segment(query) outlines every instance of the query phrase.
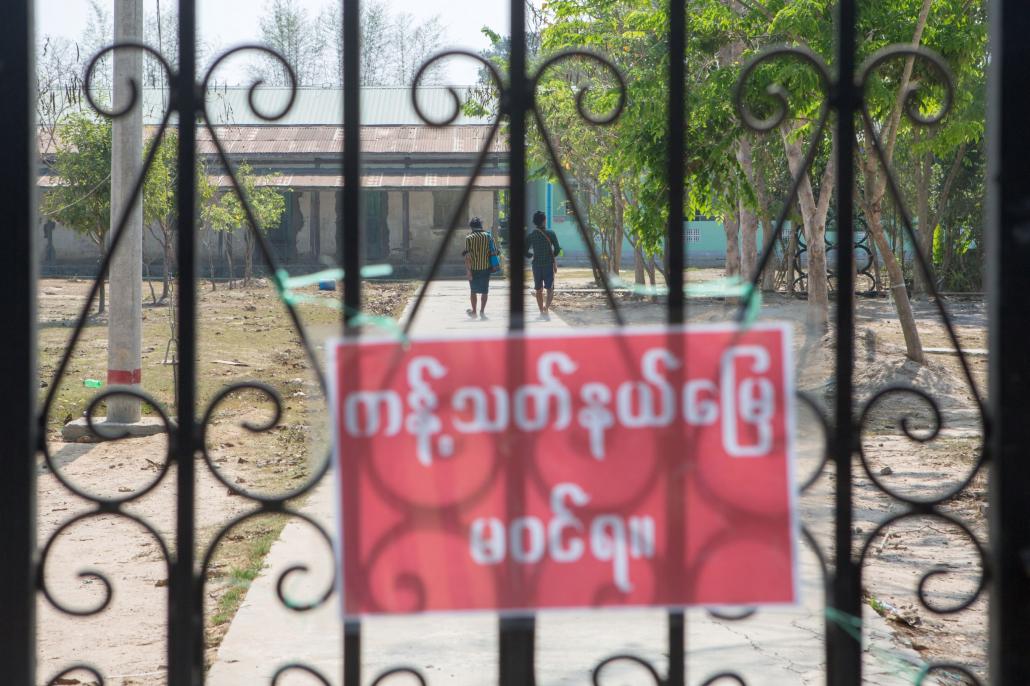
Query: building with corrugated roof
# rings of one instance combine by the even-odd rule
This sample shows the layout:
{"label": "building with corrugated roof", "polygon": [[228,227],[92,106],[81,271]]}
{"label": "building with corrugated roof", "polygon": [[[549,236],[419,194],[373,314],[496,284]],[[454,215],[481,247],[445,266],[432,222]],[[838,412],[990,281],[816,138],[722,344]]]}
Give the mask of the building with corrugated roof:
{"label": "building with corrugated roof", "polygon": [[[388,262],[401,271],[416,271],[427,262],[446,232],[454,213],[460,209],[459,231],[473,215],[481,217],[486,226],[497,228],[503,193],[507,186],[506,141],[487,119],[468,116],[459,105],[465,93],[444,88],[420,88],[416,93],[420,117],[408,88],[373,88],[362,90],[363,212],[365,262]],[[280,224],[266,234],[284,265],[315,266],[335,261],[337,228],[342,211],[342,89],[300,88],[292,94],[288,89],[262,88],[254,92],[252,108],[248,88],[212,88],[206,96],[206,117],[211,125],[198,131],[198,152],[206,162],[212,183],[222,192],[230,192],[230,178],[218,159],[215,137],[233,164],[248,163],[262,179],[259,183],[279,188],[286,198],[286,210]],[[44,266],[54,270],[95,263],[95,246],[70,231],[51,223],[45,227]],[[237,256],[242,249],[241,228],[229,235],[201,235],[201,259],[225,269],[224,255],[231,245]],[[144,88],[142,102],[148,133],[153,136],[166,108],[167,92]],[[145,234],[145,259],[159,272],[161,265],[161,247],[153,237]],[[40,183],[44,190],[60,181],[47,175],[43,166]],[[461,240],[452,239],[451,259],[459,260]],[[471,178],[478,156],[485,150],[481,173]],[[465,207],[459,208],[466,187],[472,187]],[[84,100],[72,105],[86,108]]]}

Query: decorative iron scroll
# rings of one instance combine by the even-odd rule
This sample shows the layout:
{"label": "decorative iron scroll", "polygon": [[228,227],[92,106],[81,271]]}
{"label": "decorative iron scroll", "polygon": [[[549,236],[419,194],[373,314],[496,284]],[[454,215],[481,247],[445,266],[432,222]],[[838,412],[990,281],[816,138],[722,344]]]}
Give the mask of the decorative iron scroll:
{"label": "decorative iron scroll", "polygon": [[[284,515],[314,528],[330,550],[330,534],[315,520],[290,506],[288,501],[311,492],[329,470],[329,458],[322,459],[305,482],[286,493],[264,494],[247,489],[226,476],[212,458],[207,439],[212,419],[221,404],[234,393],[258,393],[272,412],[266,421],[242,425],[248,432],[265,433],[275,428],[283,412],[283,398],[272,386],[253,381],[230,384],[220,390],[201,412],[198,435],[184,435],[161,403],[143,391],[120,387],[106,388],[91,399],[86,414],[89,427],[101,440],[121,440],[94,423],[94,413],[103,402],[117,396],[131,397],[147,404],[163,426],[169,444],[154,476],[139,489],[123,495],[96,494],[64,474],[45,441],[45,430],[59,389],[115,251],[127,230],[129,207],[119,214],[109,245],[55,373],[38,418],[39,450],[48,468],[65,489],[89,503],[90,509],[66,520],[44,541],[37,570],[37,589],[58,612],[76,616],[96,616],[109,606],[115,587],[102,570],[77,570],[80,577],[98,580],[103,591],[100,600],[88,608],[75,608],[58,598],[45,582],[49,557],[55,542],[81,522],[110,515],[140,527],[156,541],[169,572],[177,558],[157,528],[125,509],[162,484],[183,454],[196,453],[217,481],[248,501],[250,508],[219,528],[203,552],[191,589],[169,589],[170,602],[187,607],[195,630],[203,630],[203,592],[213,557],[224,538],[241,523],[270,514]],[[846,430],[856,437],[849,462],[857,461],[877,489],[905,508],[856,541],[836,539],[834,556],[823,552],[807,527],[802,537],[818,559],[828,589],[841,568],[827,560],[844,560],[861,570],[873,542],[886,527],[901,520],[929,516],[959,529],[979,556],[981,573],[976,588],[959,602],[945,607],[931,600],[927,584],[945,572],[932,568],[919,579],[915,592],[922,606],[934,614],[963,612],[980,597],[990,577],[984,546],[966,523],[941,508],[968,488],[988,460],[985,435],[973,470],[952,489],[931,499],[916,499],[886,486],[870,466],[869,450],[860,440],[877,405],[904,394],[927,407],[936,422],[930,431],[916,432],[908,415],[898,418],[898,430],[909,442],[930,443],[939,437],[944,423],[938,402],[924,391],[909,387],[888,387],[873,394],[847,427],[834,426],[816,401],[802,394],[800,400],[814,415],[825,439],[821,459],[800,488],[805,492],[820,480],[833,459],[831,439]],[[814,72],[823,95],[812,138],[799,174],[794,177],[752,279],[754,294],[799,191],[802,176],[812,167],[832,109],[840,116],[859,115],[888,181],[921,274],[925,277],[976,404],[985,434],[990,428],[981,396],[947,310],[931,277],[931,266],[915,238],[914,228],[865,100],[855,113],[835,95],[840,86],[823,59],[806,47],[780,47],[761,54],[744,66],[733,100],[744,125],[757,133],[772,132],[789,117],[789,97],[782,85],[770,86],[765,94],[773,112],[766,118],[752,112],[743,93],[759,66],[777,59],[795,59]],[[418,88],[429,69],[441,60],[456,57],[478,60],[498,95],[499,109],[426,276],[403,330],[409,333],[430,282],[438,272],[459,219],[500,129],[502,119],[516,105],[533,116],[555,173],[572,206],[578,230],[603,281],[605,295],[619,325],[624,321],[558,156],[551,134],[534,100],[544,72],[567,60],[591,60],[617,80],[618,100],[612,111],[598,115],[587,110],[585,87],[575,96],[579,116],[592,125],[603,126],[616,122],[626,105],[626,81],[610,60],[591,52],[576,49],[549,57],[529,78],[529,93],[515,92],[491,63],[475,53],[455,50],[437,54],[420,67],[411,89],[412,106],[427,126],[444,127],[461,116],[461,95],[452,88],[453,110],[441,119],[428,116],[418,101]],[[137,200],[174,113],[181,119],[199,116],[242,205],[259,251],[274,279],[280,278],[273,249],[257,225],[255,214],[204,103],[214,71],[228,59],[242,52],[256,52],[281,64],[289,76],[288,102],[273,112],[260,110],[255,99],[262,81],[251,83],[247,103],[256,117],[268,123],[281,120],[290,112],[298,91],[294,69],[282,55],[261,45],[244,45],[220,54],[196,86],[201,102],[196,111],[184,111],[182,92],[173,92],[132,190]],[[859,69],[853,86],[861,95],[879,68],[893,59],[916,59],[929,65],[949,95],[939,111],[927,115],[919,110],[914,85],[903,95],[906,115],[918,126],[938,124],[950,110],[953,80],[944,61],[930,50],[896,45],[875,53]],[[169,83],[179,83],[180,76],[160,53],[140,43],[122,43],[102,49],[90,62],[84,82],[88,104],[101,116],[119,119],[141,106],[139,84],[129,82],[129,103],[109,110],[93,98],[92,85],[100,60],[119,50],[140,50],[159,63]],[[599,662],[590,673],[593,686],[602,686],[607,668],[618,661],[641,667],[657,686],[683,686],[682,676],[662,677],[653,664],[638,655],[618,654]],[[329,585],[306,603],[288,599],[284,589],[288,578],[311,571],[299,562],[279,574],[276,587],[282,605],[300,613],[326,604],[333,591],[334,568]],[[282,303],[324,394],[326,382],[293,303]],[[277,684],[290,675],[304,674],[326,685],[334,682],[310,665],[291,663],[278,668],[270,683]],[[406,675],[424,686],[429,682],[417,668],[397,666],[377,676],[372,686]],[[105,681],[100,667],[74,663],[48,681],[54,685],[77,670],[88,674],[102,685]],[[932,674],[948,671],[980,683],[967,667],[942,663],[929,666],[919,678],[921,684]],[[709,677],[703,684],[747,683],[741,675],[727,670]],[[755,614],[747,608],[739,613],[721,612],[720,618],[742,620]],[[182,355],[195,355],[196,340],[181,341]],[[838,506],[851,508],[851,492],[837,493]],[[194,284],[186,284],[183,297],[195,298]],[[855,294],[838,292],[838,300],[853,301]],[[827,613],[836,608],[834,597],[827,596]],[[854,329],[837,332],[840,337],[854,338]],[[192,503],[180,498],[178,507],[192,508]],[[192,236],[195,226],[179,227]],[[870,253],[861,241],[855,247]]]}
{"label": "decorative iron scroll", "polygon": [[[867,295],[877,293],[877,280],[874,272],[873,255],[870,246],[868,233],[863,232],[859,240],[853,243],[853,249],[856,254],[865,254],[864,259],[856,256],[856,275],[868,281],[868,288],[856,287],[856,292]],[[804,261],[804,256],[809,252],[803,229],[799,227],[794,229],[795,233],[796,249],[794,255],[794,271],[796,275],[788,291],[796,295],[803,296],[807,293],[808,273]],[[836,291],[836,265],[828,264],[827,274],[830,291]],[[827,256],[836,249],[836,244],[828,239],[824,239]],[[787,266],[787,279],[791,277]]]}
{"label": "decorative iron scroll", "polygon": [[[247,432],[262,433],[275,429],[283,413],[283,400],[277,389],[258,381],[235,382],[218,391],[203,411],[197,438],[181,436],[162,404],[148,394],[135,388],[112,386],[94,395],[85,413],[88,426],[99,441],[123,440],[127,435],[113,435],[95,422],[94,412],[111,397],[133,397],[147,404],[160,421],[167,438],[167,450],[156,474],[147,484],[125,495],[108,497],[94,493],[68,479],[54,459],[45,438],[45,429],[73,352],[88,321],[89,314],[113,255],[127,230],[129,208],[124,209],[119,217],[99,268],[100,277],[93,282],[39,414],[40,450],[49,469],[64,488],[93,505],[93,509],[75,516],[60,525],[44,542],[37,574],[39,590],[55,609],[67,615],[84,616],[98,615],[108,607],[115,589],[108,577],[98,570],[80,570],[79,577],[97,579],[104,590],[101,600],[90,608],[72,608],[51,593],[46,582],[47,559],[54,544],[64,533],[83,521],[111,514],[142,527],[157,543],[170,573],[174,557],[162,535],[146,520],[123,509],[148,494],[164,481],[172,463],[177,460],[177,441],[192,441],[212,475],[234,494],[249,500],[254,507],[221,526],[203,554],[200,572],[188,597],[171,597],[170,602],[196,607],[190,598],[202,598],[210,566],[220,544],[231,531],[244,522],[270,514],[286,515],[316,529],[329,551],[333,541],[322,525],[307,515],[288,506],[288,501],[311,492],[331,466],[328,455],[317,464],[306,482],[285,493],[259,494],[228,478],[212,459],[206,435],[216,411],[229,396],[242,392],[259,393],[272,409],[271,417],[260,423],[245,422],[242,426]],[[256,94],[263,81],[255,80],[248,90],[248,104],[255,116],[268,123],[280,120],[290,112],[297,94],[297,81],[292,67],[282,55],[262,45],[245,45],[228,50],[213,61],[197,88],[205,96],[211,88],[212,75],[226,60],[242,52],[256,52],[279,62],[289,76],[289,97],[285,105],[270,113],[257,106]],[[91,89],[100,60],[118,50],[140,50],[158,62],[170,84],[178,77],[166,60],[156,50],[138,43],[121,43],[102,49],[90,62],[86,72],[84,93],[95,113],[111,120],[129,115],[140,103],[139,84],[129,80],[129,103],[110,110],[97,102]],[[199,112],[216,151],[244,211],[259,252],[274,279],[281,278],[273,249],[258,227],[254,210],[245,194],[204,102]],[[284,585],[291,576],[310,572],[305,564],[294,564],[280,573],[275,589],[283,606],[299,613],[319,607],[327,601],[334,589],[335,568],[326,587],[312,600],[301,602],[287,598]],[[132,196],[138,203],[142,186],[168,129],[173,112],[186,117],[174,92],[134,183]],[[325,396],[325,377],[294,305],[287,299],[282,300],[295,332]],[[54,684],[73,672],[84,671],[103,684],[100,668],[82,664],[67,667],[48,682]],[[293,663],[278,670],[271,683],[278,683],[287,672],[302,672],[331,683],[313,667]],[[196,341],[180,341],[183,354],[194,354]],[[189,297],[196,297],[191,284],[183,286]],[[193,504],[180,500],[177,507],[191,509]],[[179,230],[194,233],[194,228],[180,225]],[[200,616],[196,626],[204,627]]]}
{"label": "decorative iron scroll", "polygon": [[[945,97],[938,110],[926,115],[920,110],[917,93],[924,85],[913,83],[901,96],[906,116],[917,126],[932,126],[940,123],[951,110],[955,81],[945,61],[930,49],[895,44],[875,52],[857,69],[854,87],[860,102],[857,110],[887,180],[890,194],[901,215],[906,237],[912,244],[916,265],[929,285],[932,299],[959,360],[966,385],[975,402],[983,431],[976,463],[964,479],[948,491],[930,499],[913,498],[888,487],[871,467],[868,457],[869,445],[860,440],[875,407],[890,397],[904,395],[918,400],[932,413],[932,429],[920,432],[913,429],[913,417],[905,415],[896,418],[899,431],[907,440],[923,445],[939,438],[944,422],[938,402],[924,390],[907,386],[890,386],[879,390],[866,400],[852,426],[833,428],[821,409],[808,398],[804,399],[829,436],[846,430],[855,437],[853,454],[847,462],[852,464],[856,456],[864,472],[877,489],[907,509],[880,522],[871,532],[860,537],[858,556],[854,557],[851,537],[835,540],[836,555],[842,555],[861,572],[873,542],[892,525],[903,520],[928,516],[957,528],[975,550],[981,572],[975,588],[957,604],[942,606],[934,604],[928,596],[928,582],[950,572],[935,568],[923,574],[914,590],[921,606],[935,614],[954,614],[969,608],[983,593],[989,578],[988,559],[983,545],[966,523],[939,508],[967,489],[989,460],[986,449],[989,421],[981,393],[971,371],[969,361],[956,336],[954,325],[932,277],[932,266],[917,241],[913,224],[894,172],[888,162],[865,95],[866,89],[878,69],[892,60],[907,59],[925,61],[944,89]],[[782,125],[789,116],[789,94],[781,84],[770,85],[765,92],[775,111],[767,118],[758,118],[749,110],[745,93],[749,79],[761,65],[784,57],[797,59],[814,70],[825,97],[804,162],[794,179],[752,279],[755,288],[772,254],[775,242],[783,231],[789,209],[797,199],[802,176],[812,168],[831,108],[838,110],[838,117],[848,117],[853,114],[840,106],[841,98],[833,94],[840,89],[825,62],[806,47],[775,48],[753,58],[745,67],[738,82],[734,99],[741,119],[749,129],[764,134]],[[981,683],[966,666],[941,663],[927,666],[916,683],[923,683],[930,674],[949,672],[960,674],[974,683]],[[829,451],[812,477],[801,489],[806,491],[820,477],[831,458]],[[837,493],[837,506],[851,509],[851,490]],[[818,553],[829,582],[840,570],[827,568],[825,555]],[[838,292],[838,301],[846,299],[851,307],[856,294]],[[832,622],[835,598],[828,594],[827,611]],[[854,338],[853,320],[850,330],[837,331],[838,337]],[[853,246],[869,254],[865,236]],[[806,529],[805,540],[818,552],[814,539]],[[846,268],[840,254],[836,274]],[[861,618],[854,618],[857,628],[861,632]],[[807,248],[799,247],[799,254]]]}

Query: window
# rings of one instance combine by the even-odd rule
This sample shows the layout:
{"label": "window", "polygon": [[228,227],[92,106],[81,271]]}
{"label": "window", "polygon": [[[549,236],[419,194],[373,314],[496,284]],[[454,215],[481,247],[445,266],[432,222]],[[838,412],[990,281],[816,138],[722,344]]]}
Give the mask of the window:
{"label": "window", "polygon": [[688,227],[686,230],[686,238],[687,242],[700,242],[701,235],[700,228],[694,227]]}
{"label": "window", "polygon": [[[446,190],[446,191],[433,191],[433,225],[434,229],[443,230],[447,229],[456,209],[461,199],[461,191],[456,191]],[[462,223],[459,217],[459,229]]]}

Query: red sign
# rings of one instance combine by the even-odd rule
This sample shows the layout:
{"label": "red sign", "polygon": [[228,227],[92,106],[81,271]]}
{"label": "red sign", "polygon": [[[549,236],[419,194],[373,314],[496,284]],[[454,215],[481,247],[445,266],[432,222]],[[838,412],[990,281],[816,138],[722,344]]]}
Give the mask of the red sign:
{"label": "red sign", "polygon": [[405,346],[395,342],[337,341],[329,351],[342,516],[341,570],[346,614],[622,606],[670,606],[789,603],[796,601],[796,523],[793,493],[793,370],[788,326],[767,323],[747,328],[712,326],[630,331],[581,331],[559,336],[509,336],[416,340]]}

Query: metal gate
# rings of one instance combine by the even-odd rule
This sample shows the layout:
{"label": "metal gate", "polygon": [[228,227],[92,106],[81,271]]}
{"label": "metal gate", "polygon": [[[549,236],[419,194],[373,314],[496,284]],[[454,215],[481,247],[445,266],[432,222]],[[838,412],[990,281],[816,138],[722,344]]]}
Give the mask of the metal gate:
{"label": "metal gate", "polygon": [[[968,532],[983,558],[983,579],[974,597],[952,611],[962,610],[982,592],[990,592],[990,682],[1016,686],[1030,684],[1030,477],[1024,455],[1030,443],[1029,401],[1024,381],[1030,381],[1030,356],[1025,351],[1030,319],[1030,140],[1025,131],[1030,105],[1023,77],[1030,69],[1030,6],[1023,1],[995,0],[992,9],[989,212],[991,301],[991,410],[980,403],[986,435],[978,468],[991,470],[991,542],[981,541],[939,507],[969,485],[973,475],[955,490],[930,501],[907,498],[883,489],[901,509],[891,520],[926,515],[958,525]],[[0,197],[6,220],[6,266],[0,274],[7,325],[0,375],[7,387],[0,414],[3,474],[0,480],[0,536],[5,554],[0,569],[0,644],[5,684],[33,684],[62,675],[36,675],[36,600],[47,593],[42,571],[48,547],[60,531],[40,542],[35,529],[37,457],[46,451],[43,428],[48,408],[37,408],[36,323],[36,236],[33,0],[7,0],[0,28],[0,139],[4,153],[0,168]],[[183,50],[177,66],[152,53],[168,72],[173,94],[159,136],[174,113],[179,121],[178,201],[179,347],[177,424],[169,426],[170,462],[176,465],[177,508],[174,553],[163,547],[169,569],[168,682],[174,686],[203,684],[203,593],[207,558],[197,557],[194,488],[197,468],[213,467],[203,445],[210,408],[197,408],[196,348],[195,152],[198,127],[208,125],[203,101],[208,77],[198,73],[193,51]],[[855,306],[853,277],[855,154],[852,144],[836,147],[838,244],[835,395],[825,458],[836,475],[833,549],[819,558],[837,561],[825,569],[827,681],[834,686],[858,685],[862,680],[861,620],[852,628],[829,617],[861,618],[863,553],[876,531],[864,535],[853,530],[852,466],[865,463],[859,440],[866,411],[854,400]],[[343,254],[345,334],[360,335],[361,279],[359,0],[343,0],[344,84],[343,220],[338,241]],[[856,64],[856,0],[840,0],[834,70],[805,48],[785,48],[765,54],[744,69],[747,74],[763,61],[787,53],[813,67],[826,91],[818,131],[828,132],[832,115],[838,141],[856,141],[856,122],[869,121],[863,100],[864,86],[879,62],[906,54],[932,62],[938,59],[926,51],[902,45],[883,51],[861,66]],[[669,16],[668,199],[668,322],[685,321],[683,242],[686,2],[672,3]],[[504,77],[484,61],[495,81],[510,148],[510,227],[526,225],[526,136],[531,117],[546,132],[534,101],[539,72],[572,54],[603,61],[590,53],[557,54],[531,75],[527,70],[524,0],[511,0],[510,70]],[[500,620],[498,675],[501,686],[527,686],[535,682],[533,618]],[[668,674],[646,667],[657,685],[682,686],[687,683],[684,613],[668,614]],[[510,329],[522,329],[524,233],[511,231]],[[360,675],[361,625],[345,627],[344,684],[357,686],[378,675]],[[300,489],[283,497],[251,498],[249,516],[274,512],[303,518],[286,501],[313,488],[329,468],[325,465]],[[103,499],[79,493],[92,503],[92,510],[76,518],[113,514],[149,526],[124,509],[127,500]],[[179,46],[196,44],[196,0],[180,0]],[[691,678],[691,683],[746,683],[728,664],[722,673]],[[741,98],[737,104],[750,128],[773,129],[783,118],[761,121],[748,114]],[[943,667],[978,682],[961,664],[930,668],[921,678]],[[312,668],[295,664],[280,671],[300,670],[329,683]],[[959,345],[945,308],[940,311],[953,343]],[[445,244],[434,258],[430,278],[444,261]],[[271,247],[261,238],[259,248],[272,265]],[[98,401],[126,390],[110,389],[99,394]],[[274,389],[259,388],[282,407]],[[918,267],[928,273],[927,259],[918,254]],[[889,191],[901,201],[893,177]],[[500,119],[493,124],[492,137],[500,134]],[[936,411],[935,399],[920,394]]]}

